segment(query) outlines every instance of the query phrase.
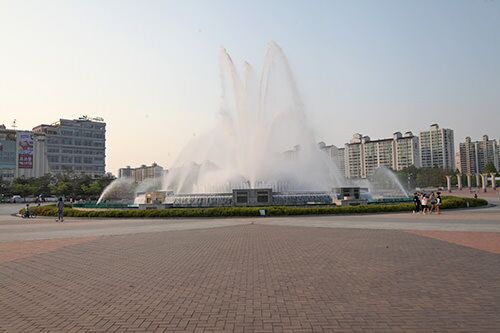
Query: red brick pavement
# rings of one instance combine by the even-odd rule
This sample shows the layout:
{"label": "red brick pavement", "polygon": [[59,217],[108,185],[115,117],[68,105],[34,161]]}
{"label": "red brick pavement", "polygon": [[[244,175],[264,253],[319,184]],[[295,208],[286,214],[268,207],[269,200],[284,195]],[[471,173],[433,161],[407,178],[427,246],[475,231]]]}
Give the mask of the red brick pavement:
{"label": "red brick pavement", "polygon": [[54,239],[46,240],[41,240],[21,241],[0,243],[0,263],[29,257],[34,255],[57,250],[66,246],[75,245],[91,241],[98,237],[86,237],[84,238]]}
{"label": "red brick pavement", "polygon": [[477,249],[494,253],[500,254],[500,233],[484,232],[469,232],[447,231],[408,231],[411,233],[422,236],[429,237]]}
{"label": "red brick pavement", "polygon": [[0,332],[147,332],[154,331],[213,332],[347,332],[353,331],[394,332],[461,332],[500,332],[500,256],[400,231],[308,228],[255,225],[201,230],[179,231],[106,237],[17,260],[0,264]]}

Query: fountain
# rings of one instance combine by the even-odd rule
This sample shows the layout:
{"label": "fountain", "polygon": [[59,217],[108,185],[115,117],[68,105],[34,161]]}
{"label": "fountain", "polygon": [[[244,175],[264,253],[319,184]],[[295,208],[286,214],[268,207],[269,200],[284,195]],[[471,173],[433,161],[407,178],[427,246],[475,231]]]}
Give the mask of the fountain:
{"label": "fountain", "polygon": [[[287,205],[301,205],[311,203],[332,203],[332,189],[344,186],[354,186],[340,172],[334,161],[319,148],[306,119],[304,107],[300,97],[296,83],[287,59],[281,48],[272,41],[268,47],[260,75],[258,75],[250,64],[245,62],[240,73],[225,48],[220,51],[220,72],[222,87],[221,103],[216,126],[211,130],[194,138],[186,145],[177,158],[162,183],[161,190],[174,195],[166,195],[165,202],[177,207],[221,206],[232,205],[233,189],[269,189],[273,193],[272,204]],[[111,190],[106,189],[99,201],[103,200]],[[144,200],[142,195],[135,203]]]}
{"label": "fountain", "polygon": [[[218,122],[214,129],[192,140],[183,150],[173,165],[164,185],[164,190],[172,190],[177,194],[210,193],[229,192],[234,188],[271,188],[275,191],[329,191],[332,187],[340,185],[345,181],[334,163],[319,149],[306,120],[303,105],[287,59],[282,50],[276,43],[270,43],[259,78],[250,64],[245,62],[241,76],[226,50],[221,50],[220,59],[222,88],[221,105]],[[294,147],[299,147],[298,151],[291,156],[285,152]]]}
{"label": "fountain", "polygon": [[106,187],[97,201],[97,206],[105,201],[109,201],[115,203],[122,203],[127,204],[132,202],[136,204],[142,203],[145,198],[144,193],[151,191],[160,189],[162,183],[161,179],[147,178],[140,182],[135,182],[133,178],[125,177],[123,178],[117,178]]}
{"label": "fountain", "polygon": [[374,174],[370,178],[368,189],[372,197],[377,198],[394,198],[409,197],[407,192],[400,182],[395,174],[389,168],[382,166],[375,169]]}

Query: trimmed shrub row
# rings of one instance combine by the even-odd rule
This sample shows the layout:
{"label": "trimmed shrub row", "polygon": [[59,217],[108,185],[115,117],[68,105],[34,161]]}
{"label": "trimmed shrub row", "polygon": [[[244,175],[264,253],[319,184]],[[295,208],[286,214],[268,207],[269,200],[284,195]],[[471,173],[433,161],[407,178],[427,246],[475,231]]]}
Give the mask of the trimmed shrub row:
{"label": "trimmed shrub row", "polygon": [[[64,209],[64,215],[70,217],[91,217],[114,218],[136,218],[151,217],[170,218],[193,217],[226,217],[249,216],[260,216],[259,209],[266,209],[266,216],[274,216],[340,214],[357,214],[378,213],[411,211],[415,206],[411,203],[400,203],[398,204],[376,204],[361,206],[348,206],[338,207],[333,205],[319,206],[281,206],[259,207],[223,207],[201,208],[175,208],[155,210],[121,209],[99,210],[80,210],[68,207]],[[487,201],[483,199],[464,198],[448,196],[443,198],[443,204],[441,208],[445,209],[475,207],[487,205]],[[33,213],[39,216],[57,216],[57,210],[55,205],[50,205],[32,208]],[[19,212],[22,214],[24,209]]]}

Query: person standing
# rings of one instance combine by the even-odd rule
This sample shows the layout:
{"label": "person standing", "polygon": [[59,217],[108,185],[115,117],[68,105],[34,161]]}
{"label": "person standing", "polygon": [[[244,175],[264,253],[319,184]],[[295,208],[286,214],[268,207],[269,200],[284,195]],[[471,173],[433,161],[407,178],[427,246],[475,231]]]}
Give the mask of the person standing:
{"label": "person standing", "polygon": [[29,203],[27,203],[25,208],[25,212],[24,213],[23,218],[30,218],[31,216],[30,210],[29,207]]}
{"label": "person standing", "polygon": [[428,212],[428,206],[429,202],[428,197],[426,194],[423,194],[421,201],[422,211],[424,215]]}
{"label": "person standing", "polygon": [[63,222],[63,216],[64,202],[62,197],[61,196],[58,200],[57,205],[57,209],[58,217],[56,221],[57,222]]}
{"label": "person standing", "polygon": [[413,201],[415,205],[415,209],[414,209],[413,213],[420,213],[421,205],[421,203],[419,195],[416,191],[414,194]]}
{"label": "person standing", "polygon": [[429,199],[430,205],[429,213],[431,213],[436,210],[436,207],[437,203],[434,192],[432,192]]}
{"label": "person standing", "polygon": [[442,204],[441,192],[437,192],[436,201],[436,214],[440,214],[440,208]]}

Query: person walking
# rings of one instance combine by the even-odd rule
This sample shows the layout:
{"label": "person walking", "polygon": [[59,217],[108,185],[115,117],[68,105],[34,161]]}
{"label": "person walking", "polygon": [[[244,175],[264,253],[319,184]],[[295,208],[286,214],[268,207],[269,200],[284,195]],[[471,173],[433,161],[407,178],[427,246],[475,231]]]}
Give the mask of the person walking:
{"label": "person walking", "polygon": [[63,222],[63,216],[64,202],[62,197],[61,196],[58,200],[57,205],[58,218],[57,218],[56,222]]}

